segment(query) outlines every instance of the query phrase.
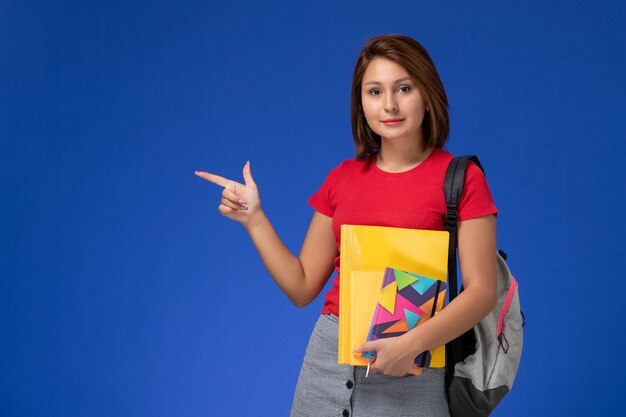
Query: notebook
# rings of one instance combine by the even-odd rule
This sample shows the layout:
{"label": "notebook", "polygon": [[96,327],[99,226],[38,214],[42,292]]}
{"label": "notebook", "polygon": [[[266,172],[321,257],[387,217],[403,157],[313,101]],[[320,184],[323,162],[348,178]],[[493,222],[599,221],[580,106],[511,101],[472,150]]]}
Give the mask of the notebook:
{"label": "notebook", "polygon": [[[422,324],[435,315],[443,308],[446,291],[446,283],[436,279],[388,267],[385,272],[366,340],[371,341],[386,338],[399,336]],[[429,351],[424,352],[417,356],[414,362],[417,367],[445,367],[445,350],[442,346]],[[366,352],[361,355],[367,360],[371,360],[376,352]]]}

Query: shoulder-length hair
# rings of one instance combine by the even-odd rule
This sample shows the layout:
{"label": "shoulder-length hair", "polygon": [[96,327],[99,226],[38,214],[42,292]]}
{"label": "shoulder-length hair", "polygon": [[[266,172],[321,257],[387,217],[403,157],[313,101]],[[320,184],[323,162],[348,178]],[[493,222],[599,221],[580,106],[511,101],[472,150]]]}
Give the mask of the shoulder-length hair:
{"label": "shoulder-length hair", "polygon": [[372,38],[365,45],[358,58],[355,67],[351,90],[351,122],[356,151],[356,160],[362,160],[378,151],[381,145],[381,139],[379,135],[373,132],[368,124],[364,114],[361,97],[362,91],[362,82],[365,71],[372,60],[379,57],[388,59],[400,65],[406,70],[421,93],[427,109],[422,126],[425,147],[443,147],[449,135],[449,118],[447,97],[442,83],[431,58],[423,46],[418,42],[408,36],[398,35],[387,35]]}

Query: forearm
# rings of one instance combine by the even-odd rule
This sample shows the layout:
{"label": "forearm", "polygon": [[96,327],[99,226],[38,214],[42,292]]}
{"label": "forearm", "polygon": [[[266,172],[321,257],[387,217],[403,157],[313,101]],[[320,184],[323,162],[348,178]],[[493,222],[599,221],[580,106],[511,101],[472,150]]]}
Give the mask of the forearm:
{"label": "forearm", "polygon": [[298,306],[303,306],[309,303],[316,294],[311,296],[306,284],[306,277],[301,262],[282,242],[265,214],[261,211],[254,220],[244,225],[266,268],[275,282],[294,304]]}
{"label": "forearm", "polygon": [[451,303],[441,310],[439,314],[404,335],[410,340],[409,348],[418,354],[444,344],[464,333],[477,323],[495,307],[497,286],[496,279],[497,275],[496,266],[496,225],[494,216],[491,215],[460,222],[458,228],[458,242],[459,258],[465,289]]}
{"label": "forearm", "polygon": [[496,300],[495,289],[488,287],[474,287],[467,289],[460,294],[436,316],[405,334],[410,349],[414,351],[416,356],[423,352],[442,345],[459,336],[471,328],[494,308]]}
{"label": "forearm", "polygon": [[333,260],[337,254],[335,239],[332,230],[332,218],[315,212],[299,257],[294,256],[281,241],[261,208],[259,193],[251,173],[249,161],[243,168],[244,185],[214,174],[196,170],[196,175],[224,188],[218,209],[221,214],[242,224],[249,234],[262,260],[273,279],[294,304],[300,307],[305,306],[314,299],[323,287],[333,270]]}

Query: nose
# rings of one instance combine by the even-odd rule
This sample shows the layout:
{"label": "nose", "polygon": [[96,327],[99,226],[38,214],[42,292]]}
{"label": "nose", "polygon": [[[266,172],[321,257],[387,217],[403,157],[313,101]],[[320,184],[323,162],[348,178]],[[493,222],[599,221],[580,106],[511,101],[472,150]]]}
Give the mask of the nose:
{"label": "nose", "polygon": [[397,111],[398,110],[398,106],[396,100],[396,98],[394,94],[388,94],[386,95],[385,104],[385,111],[389,113],[393,113]]}

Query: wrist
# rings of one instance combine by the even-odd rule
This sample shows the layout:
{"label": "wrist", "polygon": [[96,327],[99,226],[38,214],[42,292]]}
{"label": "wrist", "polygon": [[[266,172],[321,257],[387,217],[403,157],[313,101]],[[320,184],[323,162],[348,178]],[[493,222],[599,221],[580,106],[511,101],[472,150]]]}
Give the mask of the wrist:
{"label": "wrist", "polygon": [[262,227],[263,223],[268,220],[263,210],[259,207],[255,212],[243,225],[247,232],[251,234],[260,227]]}
{"label": "wrist", "polygon": [[411,357],[415,358],[426,350],[426,348],[422,342],[424,337],[420,337],[418,327],[400,336],[406,338],[406,344],[405,342],[407,352],[411,353]]}

